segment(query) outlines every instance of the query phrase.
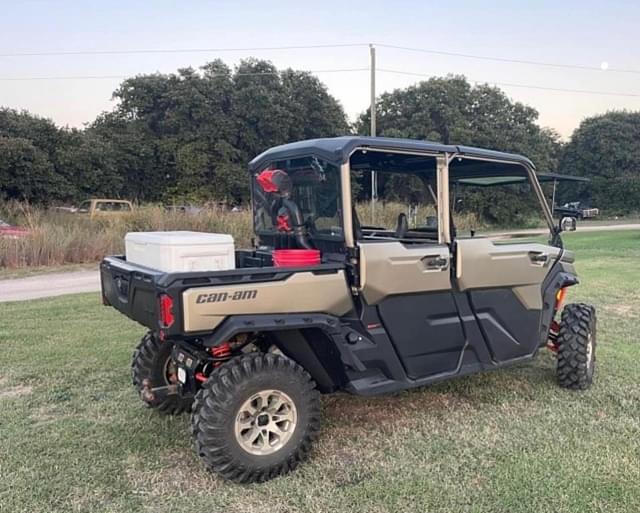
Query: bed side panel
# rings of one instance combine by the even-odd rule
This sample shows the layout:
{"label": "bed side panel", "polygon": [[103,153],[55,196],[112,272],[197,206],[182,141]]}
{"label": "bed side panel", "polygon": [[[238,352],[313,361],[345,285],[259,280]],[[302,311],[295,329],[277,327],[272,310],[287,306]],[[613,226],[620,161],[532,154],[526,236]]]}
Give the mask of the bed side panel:
{"label": "bed side panel", "polygon": [[225,317],[232,315],[255,314],[275,314],[313,312],[326,313],[338,316],[344,315],[353,308],[351,293],[348,287],[344,270],[328,274],[315,274],[311,272],[296,272],[284,280],[275,282],[237,284],[189,288],[183,292],[182,298],[185,332],[210,331],[223,321]]}

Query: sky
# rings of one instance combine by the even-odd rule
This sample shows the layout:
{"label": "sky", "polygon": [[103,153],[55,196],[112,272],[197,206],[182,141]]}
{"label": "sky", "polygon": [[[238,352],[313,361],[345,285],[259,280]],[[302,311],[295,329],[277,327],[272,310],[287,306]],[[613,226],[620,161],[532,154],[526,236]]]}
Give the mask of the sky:
{"label": "sky", "polygon": [[[366,68],[370,65],[368,46],[332,48],[183,53],[41,56],[6,56],[21,53],[157,49],[234,48],[363,43],[375,43],[500,58],[597,67],[607,62],[608,71],[537,66],[407,51],[377,46],[377,67],[433,76],[462,73],[472,82],[497,84],[510,98],[533,106],[540,112],[539,125],[556,129],[566,140],[584,118],[616,109],[640,110],[640,1],[612,1],[431,1],[421,0],[367,1],[225,1],[112,0],[90,1],[0,0],[0,106],[28,110],[64,126],[81,127],[115,105],[111,96],[123,77],[156,72],[170,73],[187,66],[196,68],[218,57],[231,66],[250,56],[271,60],[277,67],[310,70]],[[365,71],[315,73],[341,103],[352,120],[369,105],[369,72]],[[422,77],[379,72],[376,81],[377,94],[416,83]],[[629,96],[560,92],[503,84],[518,84],[539,87],[623,93]],[[101,79],[51,79],[55,77],[80,77],[109,76]],[[637,70],[637,73],[616,73],[613,69]]]}

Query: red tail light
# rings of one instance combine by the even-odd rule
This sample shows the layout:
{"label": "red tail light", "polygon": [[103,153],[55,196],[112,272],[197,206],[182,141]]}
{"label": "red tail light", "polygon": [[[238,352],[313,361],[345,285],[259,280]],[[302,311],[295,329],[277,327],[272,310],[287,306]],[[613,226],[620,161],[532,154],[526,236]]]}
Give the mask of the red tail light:
{"label": "red tail light", "polygon": [[162,327],[167,328],[171,327],[175,323],[175,318],[173,308],[173,299],[169,295],[165,294],[161,294],[159,297],[159,303],[160,323]]}

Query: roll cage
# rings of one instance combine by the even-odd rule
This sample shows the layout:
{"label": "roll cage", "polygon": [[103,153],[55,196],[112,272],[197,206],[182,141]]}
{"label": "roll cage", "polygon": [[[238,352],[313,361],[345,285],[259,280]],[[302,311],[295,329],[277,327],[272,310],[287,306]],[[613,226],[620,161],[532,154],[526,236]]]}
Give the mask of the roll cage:
{"label": "roll cage", "polygon": [[[534,165],[529,159],[520,155],[464,146],[445,145],[437,143],[391,138],[358,137],[354,136],[311,140],[298,142],[272,148],[253,159],[250,164],[250,170],[254,176],[273,162],[308,157],[321,159],[339,168],[339,176],[342,226],[344,237],[344,243],[347,248],[356,248],[356,241],[354,226],[354,208],[352,190],[352,158],[359,153],[412,156],[432,158],[436,161],[434,171],[437,187],[438,244],[448,244],[452,242],[452,229],[449,190],[452,176],[451,169],[453,163],[455,168],[453,178],[460,183],[473,184],[484,176],[505,177],[505,184],[514,174],[515,169],[524,170],[524,177],[517,178],[514,182],[529,182],[542,209],[543,216],[552,236],[558,237],[551,212],[537,177]],[[253,200],[255,205],[255,194]]]}

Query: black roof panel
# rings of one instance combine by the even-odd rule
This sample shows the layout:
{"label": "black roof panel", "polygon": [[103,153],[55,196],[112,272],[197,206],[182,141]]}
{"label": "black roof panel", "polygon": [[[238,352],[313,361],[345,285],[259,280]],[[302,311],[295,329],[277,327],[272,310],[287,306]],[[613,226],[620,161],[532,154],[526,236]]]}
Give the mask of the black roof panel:
{"label": "black roof panel", "polygon": [[341,137],[313,139],[295,142],[270,148],[253,159],[249,165],[252,171],[262,168],[267,162],[312,154],[338,165],[345,163],[348,159],[350,154],[358,147],[368,147],[391,150],[420,151],[443,153],[445,152],[481,158],[505,160],[510,162],[533,166],[530,160],[520,155],[473,147],[448,145],[435,142],[397,138],[354,136],[343,136]]}

